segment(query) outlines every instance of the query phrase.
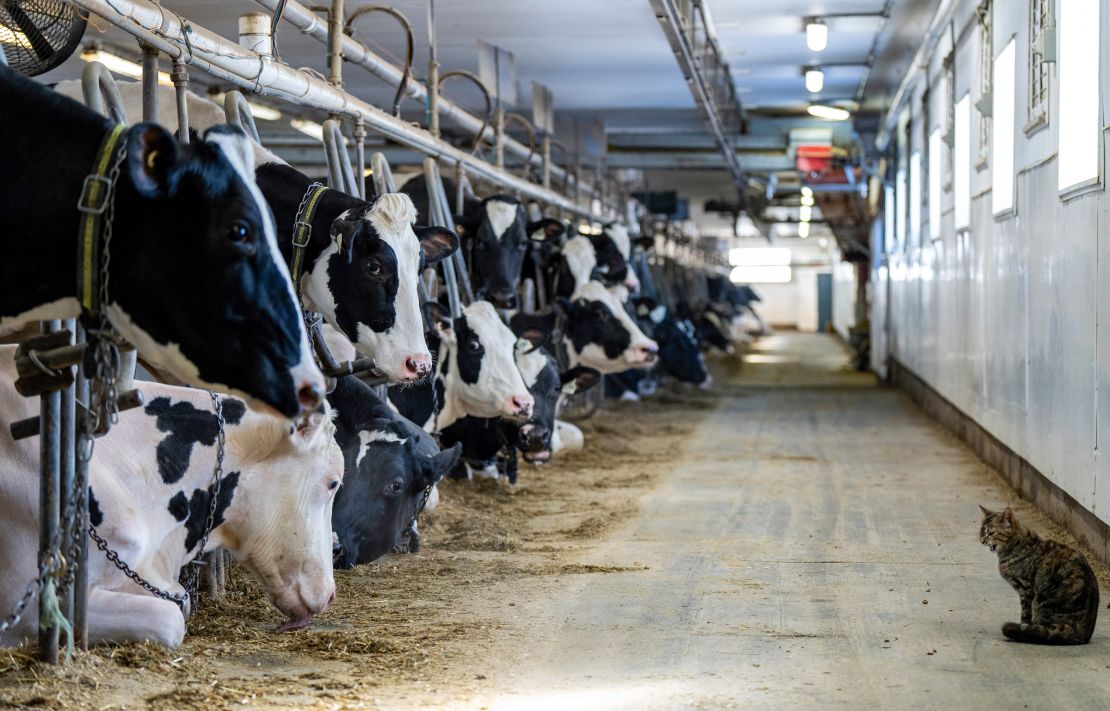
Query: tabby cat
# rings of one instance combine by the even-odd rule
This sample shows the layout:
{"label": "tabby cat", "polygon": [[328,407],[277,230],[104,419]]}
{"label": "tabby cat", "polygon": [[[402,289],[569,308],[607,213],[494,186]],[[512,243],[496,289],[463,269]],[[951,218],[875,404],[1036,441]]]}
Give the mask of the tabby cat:
{"label": "tabby cat", "polygon": [[1087,644],[1094,632],[1099,602],[1099,589],[1094,573],[1082,554],[1061,543],[1040,538],[1036,533],[1020,525],[1010,507],[1001,512],[993,512],[980,506],[984,516],[980,533],[981,543],[998,553],[1000,574],[1018,592],[1021,603],[1021,623],[1007,622],[1002,627],[1003,636],[1018,642],[1061,645]]}

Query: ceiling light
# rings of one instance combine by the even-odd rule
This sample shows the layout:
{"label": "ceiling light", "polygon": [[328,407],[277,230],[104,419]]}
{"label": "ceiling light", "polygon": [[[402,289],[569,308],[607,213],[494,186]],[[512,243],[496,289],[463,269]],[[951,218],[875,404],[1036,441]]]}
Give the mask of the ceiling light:
{"label": "ceiling light", "polygon": [[807,90],[812,93],[818,93],[823,89],[824,83],[824,74],[822,70],[814,68],[805,70],[805,85]]}
{"label": "ceiling light", "polygon": [[[87,62],[100,62],[112,73],[140,80],[142,79],[142,66],[137,63],[99,49],[86,49],[81,52],[81,59]],[[158,71],[158,84],[168,86],[173,86],[169,73]]]}
{"label": "ceiling light", "polygon": [[851,116],[848,110],[835,107],[815,104],[808,107],[808,113],[812,116],[820,119],[832,121],[841,121],[846,120]]}
{"label": "ceiling light", "polygon": [[815,203],[814,198],[812,194],[807,196],[803,194],[800,200],[800,205],[812,207]]}
{"label": "ceiling light", "polygon": [[798,236],[801,238],[808,238],[810,234],[810,222],[804,221],[799,223],[798,228]]}
{"label": "ceiling light", "polygon": [[296,130],[319,141],[323,141],[323,129],[322,125],[313,121],[302,119],[293,119],[290,123],[292,127]]}
{"label": "ceiling light", "polygon": [[729,250],[729,263],[734,266],[790,266],[793,252],[788,248],[758,247],[756,248],[734,248]]}
{"label": "ceiling light", "polygon": [[811,51],[818,52],[823,50],[827,47],[828,35],[828,27],[819,19],[814,19],[806,24],[806,40],[807,46]]}
{"label": "ceiling light", "polygon": [[824,248],[828,248],[829,243],[827,238],[821,237],[818,242],[820,247]]}
{"label": "ceiling light", "polygon": [[812,207],[803,205],[799,209],[799,220],[802,222],[809,222],[812,218]]}
{"label": "ceiling light", "polygon": [[808,186],[803,186],[800,190],[801,195],[805,198],[812,198],[814,193],[812,189]]}

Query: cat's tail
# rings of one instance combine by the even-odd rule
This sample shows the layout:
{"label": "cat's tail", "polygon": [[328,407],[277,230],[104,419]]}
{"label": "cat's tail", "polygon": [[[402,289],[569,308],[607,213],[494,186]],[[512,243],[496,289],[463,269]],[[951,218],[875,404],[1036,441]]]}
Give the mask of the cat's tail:
{"label": "cat's tail", "polygon": [[1052,645],[1075,645],[1088,643],[1091,636],[1090,632],[1079,625],[1069,622],[1062,622],[1045,625],[1008,622],[1002,626],[1002,632],[1004,636],[1014,641],[1024,643]]}

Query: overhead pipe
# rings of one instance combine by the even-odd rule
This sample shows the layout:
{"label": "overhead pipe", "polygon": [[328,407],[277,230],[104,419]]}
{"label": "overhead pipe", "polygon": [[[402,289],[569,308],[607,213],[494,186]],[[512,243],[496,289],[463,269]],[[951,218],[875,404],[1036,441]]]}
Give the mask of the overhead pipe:
{"label": "overhead pipe", "polygon": [[360,115],[368,128],[391,140],[451,164],[462,163],[468,173],[485,179],[527,197],[588,219],[605,219],[559,195],[497,168],[347,93],[314,76],[248,50],[192,22],[150,0],[74,0],[76,5],[103,18],[128,33],[153,45],[179,62],[196,66],[218,78],[262,95],[277,97],[308,108],[355,117]]}
{"label": "overhead pipe", "polygon": [[[429,91],[429,86],[415,80],[410,80],[405,90],[406,95],[420,102],[430,101],[430,121],[436,128],[440,118],[447,118],[478,139],[495,143],[495,129],[486,122],[470,113],[449,99],[439,96],[437,91]],[[361,67],[391,86],[399,87],[404,79],[403,71],[352,37],[344,36],[340,40],[340,49],[343,59]],[[294,0],[286,0],[281,18],[322,43],[328,43],[328,32],[325,23],[308,7]],[[527,160],[530,154],[529,147],[506,136],[504,147],[505,152],[521,160]],[[260,5],[273,13],[282,4],[282,0],[254,0]],[[564,179],[564,170],[554,165],[551,172],[556,179]],[[542,170],[542,156],[533,153],[531,161]],[[591,196],[596,194],[592,191],[588,191]]]}

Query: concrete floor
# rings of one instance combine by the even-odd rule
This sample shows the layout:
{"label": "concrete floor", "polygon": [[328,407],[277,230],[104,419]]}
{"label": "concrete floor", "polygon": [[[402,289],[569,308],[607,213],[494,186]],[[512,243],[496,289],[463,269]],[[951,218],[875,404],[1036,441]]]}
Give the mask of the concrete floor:
{"label": "concrete floor", "polygon": [[719,409],[690,440],[683,462],[642,503],[640,515],[586,557],[584,562],[647,568],[616,574],[584,576],[517,611],[527,623],[513,648],[515,675],[487,698],[489,709],[793,708],[1110,709],[1110,633],[1102,623],[1091,645],[1075,648],[1047,648],[1010,643],[1000,636],[1001,623],[1018,618],[1018,598],[997,574],[995,557],[978,543],[979,504],[999,505],[1013,496],[971,453],[932,423],[904,396],[846,368],[847,352],[830,336],[787,334],[761,340],[741,374],[732,376]]}

